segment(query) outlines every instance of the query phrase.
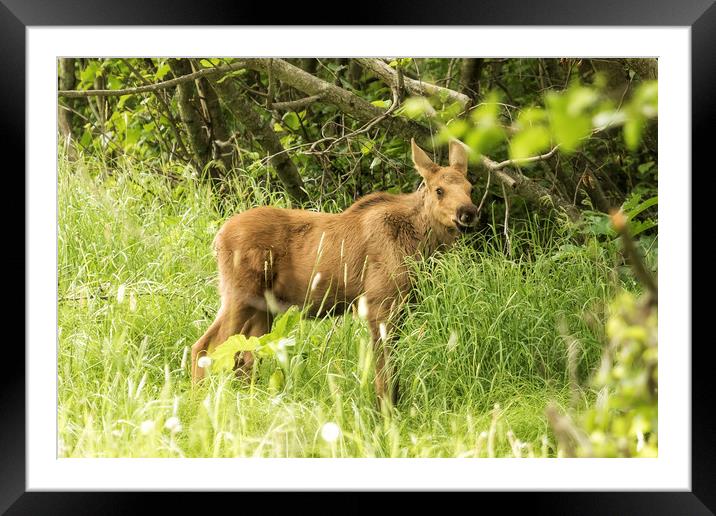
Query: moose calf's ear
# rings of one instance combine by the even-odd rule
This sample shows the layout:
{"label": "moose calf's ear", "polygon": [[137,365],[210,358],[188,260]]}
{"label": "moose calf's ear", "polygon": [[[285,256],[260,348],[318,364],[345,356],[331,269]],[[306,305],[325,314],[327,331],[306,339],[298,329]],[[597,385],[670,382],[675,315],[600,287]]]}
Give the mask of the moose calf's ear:
{"label": "moose calf's ear", "polygon": [[437,171],[438,167],[428,156],[415,142],[411,137],[412,160],[419,174],[425,178],[428,175]]}
{"label": "moose calf's ear", "polygon": [[468,155],[467,150],[463,144],[456,140],[451,140],[449,148],[449,159],[450,167],[455,169],[464,174],[467,174],[468,160]]}

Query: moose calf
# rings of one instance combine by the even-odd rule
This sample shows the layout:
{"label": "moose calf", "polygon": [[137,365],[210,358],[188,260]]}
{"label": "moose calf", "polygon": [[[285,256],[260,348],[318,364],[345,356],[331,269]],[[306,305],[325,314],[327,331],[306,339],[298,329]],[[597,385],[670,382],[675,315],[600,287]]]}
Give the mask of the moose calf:
{"label": "moose calf", "polygon": [[[412,161],[424,181],[424,187],[411,194],[394,195],[380,192],[362,197],[342,213],[334,214],[269,207],[257,207],[238,214],[229,219],[218,232],[213,243],[218,263],[221,306],[214,322],[192,347],[192,378],[199,381],[205,372],[198,365],[198,359],[235,334],[260,337],[271,329],[272,313],[267,299],[273,299],[284,305],[306,306],[312,315],[332,308],[338,314],[362,295],[367,301],[367,314],[376,360],[375,390],[379,400],[397,400],[397,384],[394,380],[387,337],[391,330],[391,321],[408,294],[411,284],[405,257],[425,257],[441,247],[452,244],[462,231],[476,223],[478,211],[471,199],[471,186],[467,179],[467,151],[460,142],[451,141],[448,168],[436,164],[412,140]],[[243,352],[237,358],[237,371],[248,372],[253,361],[251,352]]]}

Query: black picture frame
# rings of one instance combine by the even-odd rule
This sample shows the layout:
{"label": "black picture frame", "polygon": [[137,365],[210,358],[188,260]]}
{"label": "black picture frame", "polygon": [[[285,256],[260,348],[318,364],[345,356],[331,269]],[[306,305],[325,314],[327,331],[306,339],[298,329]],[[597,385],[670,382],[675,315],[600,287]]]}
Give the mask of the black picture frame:
{"label": "black picture frame", "polygon": [[[706,174],[712,168],[710,126],[713,122],[716,70],[716,7],[711,0],[682,0],[676,3],[665,0],[557,0],[525,3],[518,0],[488,0],[467,4],[454,0],[433,3],[401,0],[376,7],[360,4],[349,17],[340,14],[334,2],[312,2],[309,10],[302,2],[291,7],[263,2],[231,2],[224,0],[208,3],[189,0],[161,0],[150,3],[131,0],[116,2],[93,0],[0,0],[0,113],[0,147],[3,157],[17,156],[13,176],[18,182],[11,200],[2,207],[7,220],[18,220],[17,191],[26,191],[24,176],[16,172],[25,168],[24,148],[26,103],[33,101],[25,96],[26,27],[44,25],[344,25],[347,18],[356,25],[454,25],[691,26],[692,116],[692,168]],[[510,505],[522,502],[529,505],[531,511],[559,514],[713,514],[716,509],[716,440],[713,435],[713,400],[709,380],[712,366],[707,358],[710,340],[692,338],[692,342],[668,343],[692,349],[692,490],[688,492],[611,492],[509,493]],[[11,514],[124,514],[136,512],[138,503],[149,509],[150,504],[133,493],[52,493],[26,492],[25,405],[25,377],[24,354],[15,349],[13,356],[22,356],[22,367],[14,357],[14,367],[5,367],[0,378],[0,412],[4,420],[0,426],[0,512]],[[216,511],[228,496],[244,497],[235,509],[245,508],[246,494],[211,494],[211,501],[184,493],[147,493],[141,497],[161,499],[162,509],[170,512],[175,506],[187,510],[193,505]],[[16,223],[6,229],[25,242],[25,226]],[[15,271],[20,267],[21,258],[15,254],[9,262]],[[701,205],[692,197],[692,223],[698,223],[693,207]],[[495,494],[479,493],[482,504]],[[697,256],[691,249],[693,272]],[[333,21],[320,16],[333,13]],[[703,307],[694,300],[691,308]],[[25,277],[31,272],[23,265]]]}

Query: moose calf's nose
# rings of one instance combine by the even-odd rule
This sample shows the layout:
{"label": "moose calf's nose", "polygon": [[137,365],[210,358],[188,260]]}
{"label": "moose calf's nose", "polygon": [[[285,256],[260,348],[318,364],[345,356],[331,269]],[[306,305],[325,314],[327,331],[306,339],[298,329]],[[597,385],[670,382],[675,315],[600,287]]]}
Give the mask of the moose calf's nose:
{"label": "moose calf's nose", "polygon": [[458,211],[458,219],[461,224],[466,225],[472,225],[476,221],[477,215],[477,208],[473,205],[466,205],[460,207]]}

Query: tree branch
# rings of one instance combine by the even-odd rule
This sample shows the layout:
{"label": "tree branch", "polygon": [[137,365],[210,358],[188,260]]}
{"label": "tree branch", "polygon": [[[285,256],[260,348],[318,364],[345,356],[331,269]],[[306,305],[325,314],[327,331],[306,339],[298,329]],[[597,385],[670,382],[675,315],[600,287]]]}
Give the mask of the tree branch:
{"label": "tree branch", "polygon": [[172,87],[185,82],[212,75],[225,73],[243,68],[245,68],[244,61],[239,60],[223,66],[211,68],[204,68],[188,74],[176,77],[172,79],[158,83],[129,88],[108,90],[104,89],[92,90],[62,90],[58,91],[58,96],[69,98],[87,97],[96,96],[120,96],[124,95],[151,92]]}
{"label": "tree branch", "polygon": [[[453,101],[456,101],[467,107],[471,103],[471,99],[466,95],[450,89],[410,78],[404,76],[403,81],[405,89],[412,94],[416,95],[445,97]],[[381,59],[373,58],[357,58],[356,60],[360,65],[374,73],[392,87],[397,87],[400,79],[397,70],[393,69]]]}
{"label": "tree branch", "polygon": [[483,156],[483,163],[489,170],[496,171],[509,166],[519,166],[545,160],[553,156],[559,148],[559,144],[544,154],[536,156],[525,158],[505,160],[498,163],[488,158]]}
{"label": "tree branch", "polygon": [[620,210],[615,210],[611,215],[611,221],[613,226],[621,237],[624,252],[637,278],[648,291],[648,300],[651,305],[656,306],[658,299],[658,288],[655,280],[647,268],[635,245],[628,228],[628,223],[626,215]]}
{"label": "tree branch", "polygon": [[509,160],[498,163],[483,155],[481,159],[483,164],[488,171],[493,172],[498,180],[503,184],[511,189],[517,194],[544,211],[556,211],[563,210],[572,221],[577,221],[580,217],[580,213],[578,208],[564,199],[560,196],[551,192],[537,182],[525,176],[518,172],[511,171],[507,168]]}
{"label": "tree branch", "polygon": [[[380,118],[378,125],[388,128],[394,133],[407,139],[412,137],[426,144],[430,143],[430,129],[415,121],[398,116],[385,116],[386,110],[380,108],[347,90],[319,78],[281,59],[273,58],[271,64],[272,75],[282,82],[310,96],[321,95],[323,100],[336,106],[343,112],[366,124]],[[268,68],[268,59],[248,59],[244,61],[246,67],[256,70],[266,72]]]}
{"label": "tree branch", "polygon": [[[295,165],[285,151],[279,139],[270,124],[265,123],[251,105],[237,89],[232,81],[226,80],[219,84],[214,82],[220,95],[234,113],[236,117],[257,140],[262,147],[270,156],[270,162],[288,193],[295,199],[299,201],[307,201],[307,196],[302,179]],[[221,147],[226,146],[226,142],[215,142]]]}
{"label": "tree branch", "polygon": [[323,98],[324,94],[318,94],[307,97],[302,98],[294,101],[278,102],[273,102],[271,105],[271,109],[282,111],[297,111],[313,103],[318,101]]}

